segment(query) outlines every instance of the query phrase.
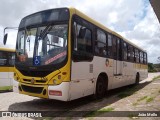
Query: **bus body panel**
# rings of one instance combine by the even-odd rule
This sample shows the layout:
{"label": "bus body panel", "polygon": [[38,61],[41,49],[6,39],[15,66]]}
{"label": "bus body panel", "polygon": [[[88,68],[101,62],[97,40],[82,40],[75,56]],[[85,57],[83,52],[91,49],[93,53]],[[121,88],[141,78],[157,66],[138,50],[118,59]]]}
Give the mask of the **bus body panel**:
{"label": "bus body panel", "polygon": [[92,94],[93,94],[95,86],[95,79],[93,77],[93,67],[94,67],[92,62],[72,62],[71,76],[71,80],[70,85],[71,83],[70,90],[71,100],[79,98],[85,96]]}
{"label": "bus body panel", "polygon": [[12,81],[10,77],[9,76],[9,72],[0,72],[0,87],[7,86],[11,86],[12,85]]}
{"label": "bus body panel", "polygon": [[[94,63],[93,67],[94,75],[95,80],[96,78],[95,85],[96,87],[96,84],[98,77],[101,73],[105,73],[108,77],[108,89],[111,89],[112,88],[113,80],[113,64],[114,64],[112,59],[106,58],[100,57],[98,56],[94,56],[93,63]],[[107,63],[106,64],[106,59],[108,59],[109,62]]]}

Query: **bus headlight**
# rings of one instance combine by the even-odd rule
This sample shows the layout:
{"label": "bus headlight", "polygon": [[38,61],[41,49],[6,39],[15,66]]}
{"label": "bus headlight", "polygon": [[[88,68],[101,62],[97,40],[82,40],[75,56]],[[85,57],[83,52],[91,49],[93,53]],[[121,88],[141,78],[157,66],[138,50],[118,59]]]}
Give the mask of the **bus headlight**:
{"label": "bus headlight", "polygon": [[57,77],[50,80],[48,84],[53,85],[58,85],[62,83],[62,80],[57,78],[59,77],[57,75]]}
{"label": "bus headlight", "polygon": [[67,74],[67,72],[63,72],[55,76],[51,79],[49,80],[48,84],[51,85],[57,85],[61,84],[64,79],[66,78]]}

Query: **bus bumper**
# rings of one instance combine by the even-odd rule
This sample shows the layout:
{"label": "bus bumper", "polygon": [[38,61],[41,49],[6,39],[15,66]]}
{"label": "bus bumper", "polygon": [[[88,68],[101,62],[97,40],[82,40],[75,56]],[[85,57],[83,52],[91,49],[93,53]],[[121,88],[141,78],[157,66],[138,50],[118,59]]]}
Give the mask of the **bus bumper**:
{"label": "bus bumper", "polygon": [[59,85],[53,86],[49,86],[48,89],[48,98],[51,99],[59,100],[64,101],[68,101],[69,99],[69,86],[70,82],[63,82]]}
{"label": "bus bumper", "polygon": [[[63,101],[68,101],[69,99],[69,86],[70,82],[62,82],[61,84],[53,86],[54,85],[33,85],[20,83],[14,80],[13,81],[13,91],[17,93],[28,95],[36,97],[45,98],[58,100]],[[30,89],[33,89],[36,88],[34,89],[43,88],[42,92],[38,93],[34,93],[34,91],[30,91]],[[46,90],[46,94],[43,94],[44,90]],[[21,91],[20,89],[21,87]]]}

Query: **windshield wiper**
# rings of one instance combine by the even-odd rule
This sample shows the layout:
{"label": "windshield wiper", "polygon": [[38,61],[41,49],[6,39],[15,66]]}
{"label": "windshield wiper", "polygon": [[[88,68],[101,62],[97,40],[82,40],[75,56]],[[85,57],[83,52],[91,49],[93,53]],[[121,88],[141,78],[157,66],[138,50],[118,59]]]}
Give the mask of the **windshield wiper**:
{"label": "windshield wiper", "polygon": [[38,40],[42,38],[43,39],[47,32],[51,29],[52,29],[52,25],[51,27],[49,23],[44,29],[44,30],[40,32],[40,35],[38,35]]}

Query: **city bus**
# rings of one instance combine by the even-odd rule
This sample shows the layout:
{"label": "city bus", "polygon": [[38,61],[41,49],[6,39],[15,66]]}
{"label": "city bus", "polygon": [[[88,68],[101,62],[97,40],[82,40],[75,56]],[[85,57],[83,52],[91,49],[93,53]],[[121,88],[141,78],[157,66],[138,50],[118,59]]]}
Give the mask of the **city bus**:
{"label": "city bus", "polygon": [[0,48],[0,87],[10,87],[12,86],[13,78],[14,65],[15,55],[15,50],[13,49],[4,48]]}
{"label": "city bus", "polygon": [[16,45],[15,66],[13,90],[18,93],[42,98],[55,99],[55,100],[68,101],[91,95],[95,96],[95,98],[103,98],[108,90],[109,90],[132,84],[137,84],[148,76],[147,69],[147,52],[141,48],[126,39],[117,33],[111,30],[74,8],[57,8],[55,9],[51,9],[38,12],[27,16],[22,19],[19,25]]}

